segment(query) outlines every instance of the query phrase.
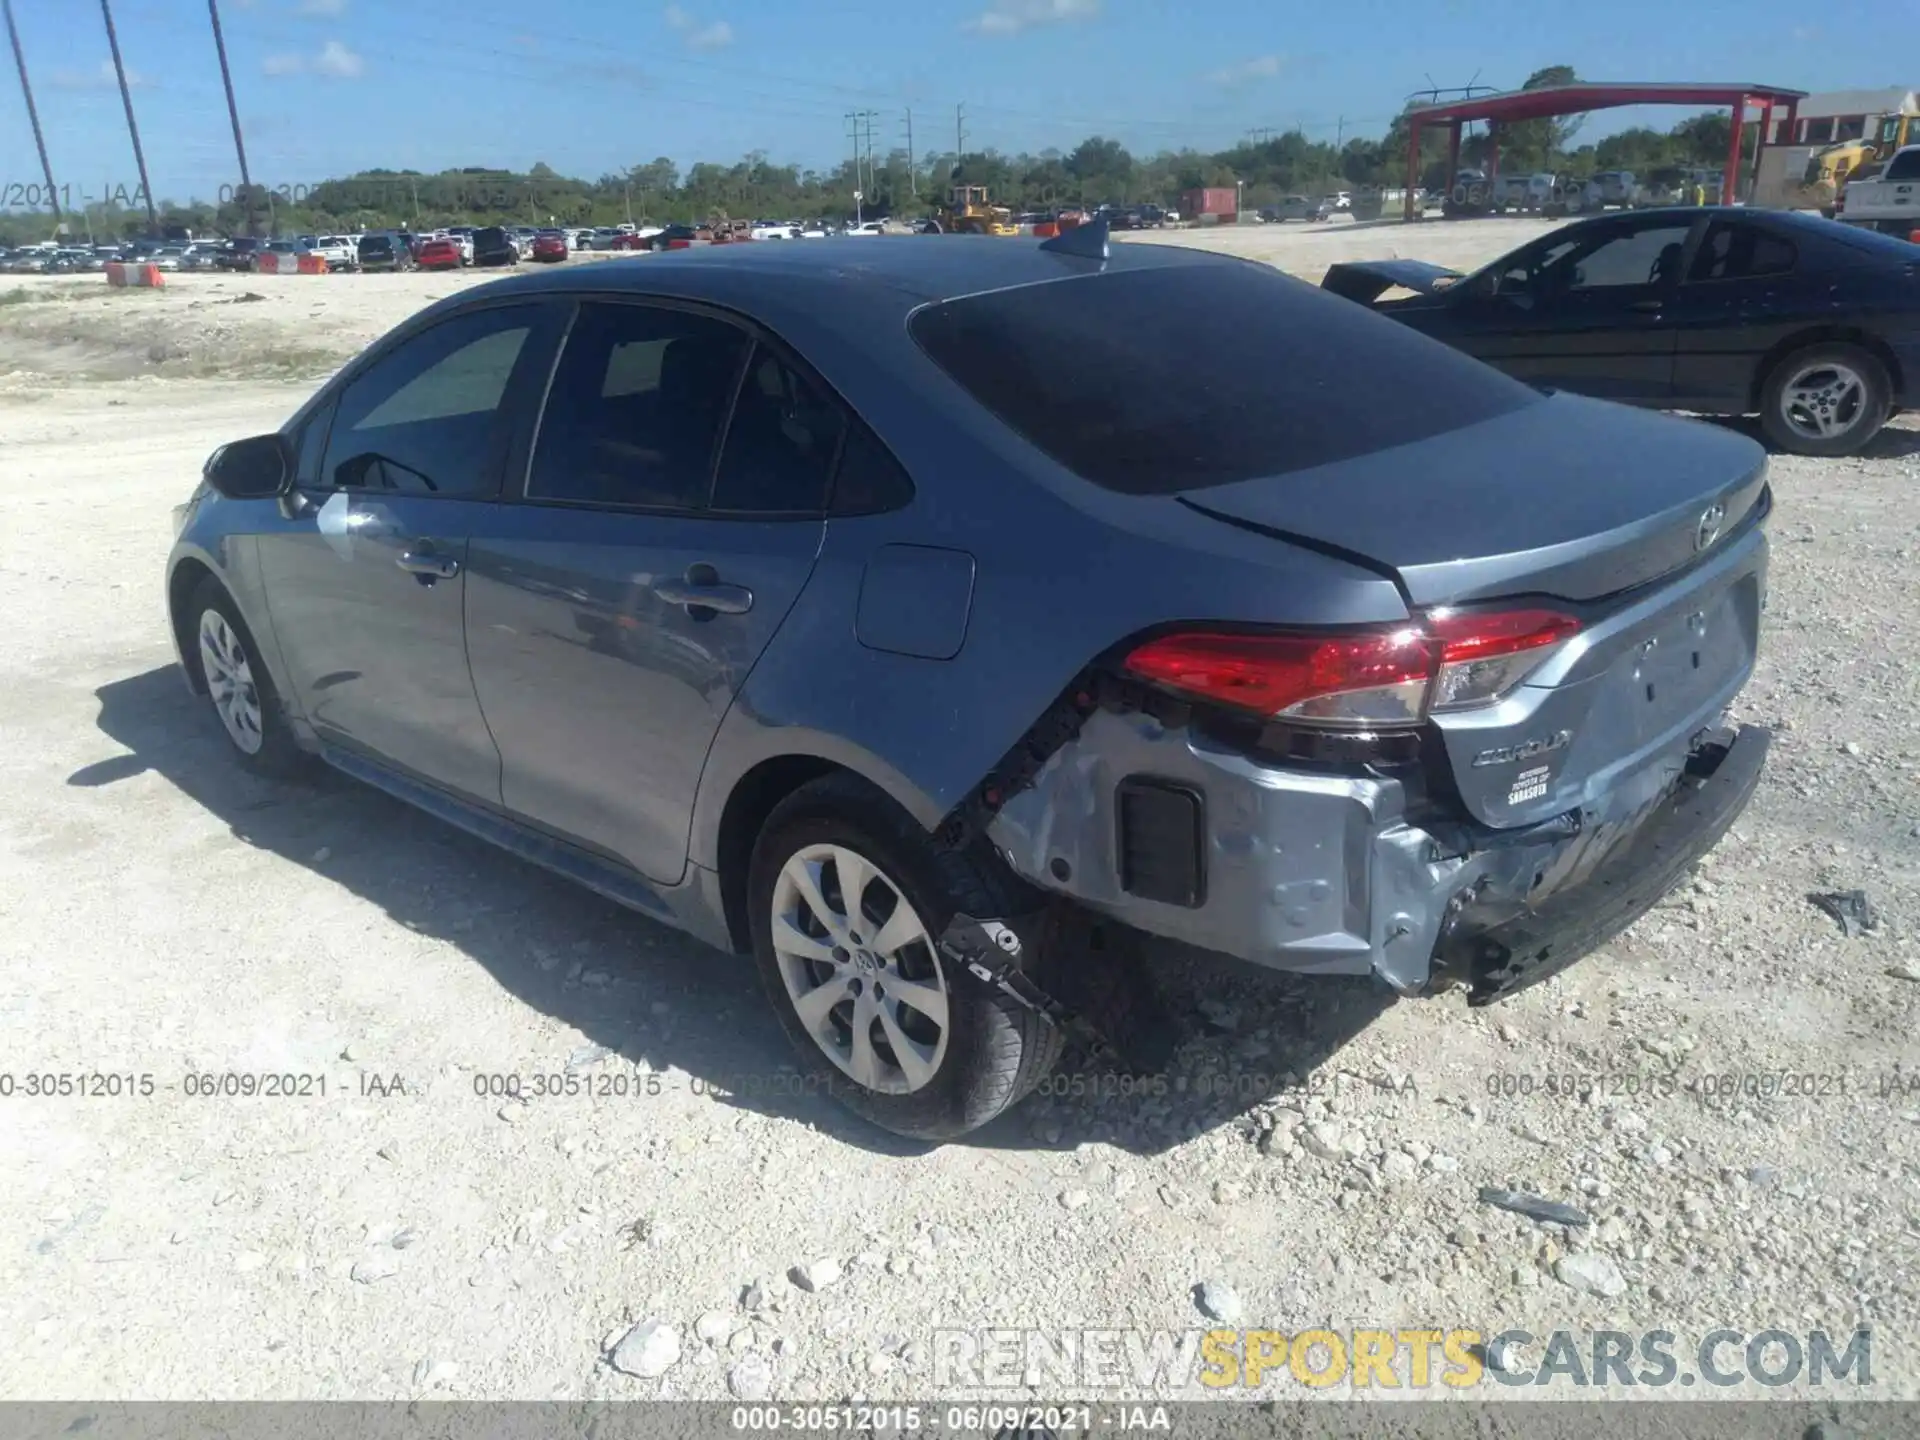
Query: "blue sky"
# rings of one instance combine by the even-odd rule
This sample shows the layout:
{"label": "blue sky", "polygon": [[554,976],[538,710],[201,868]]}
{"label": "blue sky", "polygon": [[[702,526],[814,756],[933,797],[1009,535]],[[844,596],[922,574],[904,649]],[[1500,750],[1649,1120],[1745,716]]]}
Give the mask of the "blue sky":
{"label": "blue sky", "polygon": [[[1225,147],[1254,127],[1377,134],[1410,93],[1431,83],[1517,85],[1537,66],[1566,61],[1596,79],[1753,81],[1816,90],[1920,84],[1920,5],[1764,0],[1698,7],[1675,0],[1620,0],[1574,6],[1539,0],[1191,0],[829,0],[220,0],[254,178],[290,186],[369,166],[531,165],[591,176],[665,154],[683,163],[765,150],[774,161],[822,167],[848,154],[846,111],[874,109],[877,147],[903,142],[910,108],[917,149],[954,147],[956,103],[965,102],[968,148],[1063,149],[1097,130],[1140,150]],[[204,0],[115,0],[114,11],[154,189],[164,197],[206,196],[237,176]],[[103,24],[93,0],[15,0],[14,7],[56,176],[75,202],[136,178]],[[11,67],[0,72],[0,186],[39,181],[39,168]],[[1667,124],[1684,112],[1621,112],[1589,121],[1590,136],[1642,118]]]}

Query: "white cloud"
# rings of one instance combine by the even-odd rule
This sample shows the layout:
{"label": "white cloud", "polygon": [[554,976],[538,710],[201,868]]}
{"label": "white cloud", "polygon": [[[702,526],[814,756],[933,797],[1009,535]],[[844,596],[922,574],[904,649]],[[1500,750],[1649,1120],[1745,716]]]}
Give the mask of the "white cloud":
{"label": "white cloud", "polygon": [[731,24],[722,20],[703,24],[692,14],[677,4],[668,4],[663,11],[663,18],[668,27],[681,34],[686,47],[695,50],[711,50],[723,48],[731,44],[735,38]]}
{"label": "white cloud", "polygon": [[1093,19],[1100,13],[1100,0],[996,0],[995,4],[965,24],[964,28],[983,35],[1011,35],[1036,26]]}
{"label": "white cloud", "polygon": [[333,78],[350,79],[359,77],[365,69],[363,58],[340,41],[331,39],[312,57],[290,52],[281,52],[268,55],[263,62],[263,71],[270,76],[285,76],[309,72]]}
{"label": "white cloud", "polygon": [[1284,57],[1276,54],[1269,54],[1244,61],[1212,72],[1202,77],[1205,82],[1218,86],[1235,86],[1278,76],[1283,71],[1286,63]]}
{"label": "white cloud", "polygon": [[362,74],[365,65],[362,57],[338,40],[329,40],[323,47],[313,66],[319,73],[337,78],[355,78]]}
{"label": "white cloud", "polygon": [[[56,88],[78,90],[108,88],[117,88],[118,81],[112,61],[104,58],[94,70],[60,69],[52,73],[51,82]],[[144,75],[129,66],[126,71],[126,80],[130,89],[145,88],[151,83]]]}
{"label": "white cloud", "polygon": [[298,8],[300,14],[315,17],[335,17],[340,15],[346,10],[346,0],[300,0]]}

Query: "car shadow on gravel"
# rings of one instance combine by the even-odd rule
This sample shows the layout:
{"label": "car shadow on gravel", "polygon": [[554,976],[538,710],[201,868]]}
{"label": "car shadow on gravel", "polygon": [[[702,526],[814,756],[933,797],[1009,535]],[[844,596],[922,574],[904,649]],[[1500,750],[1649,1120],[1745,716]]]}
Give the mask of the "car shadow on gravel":
{"label": "car shadow on gravel", "polygon": [[[866,1151],[911,1156],[931,1147],[887,1134],[853,1117],[802,1080],[751,965],[617,905],[318,763],[295,781],[268,781],[236,764],[211,714],[169,665],[99,687],[99,729],[129,753],[75,771],[68,785],[101,789],[153,771],[226,824],[235,838],[321,875],[383,911],[405,930],[455,945],[521,1002],[581,1032],[585,1045],[568,1042],[551,1055],[472,1055],[457,1062],[470,1071],[594,1075],[605,1063],[598,1046],[731,1106],[798,1121]],[[1367,983],[1251,979],[1233,962],[1199,954],[1155,954],[1150,957],[1179,1036],[1172,1058],[1160,1071],[1142,1076],[1072,1050],[1038,1096],[962,1142],[1000,1149],[1047,1149],[1100,1140],[1141,1154],[1159,1151],[1239,1116],[1297,1078],[1310,1076],[1390,1002]]]}

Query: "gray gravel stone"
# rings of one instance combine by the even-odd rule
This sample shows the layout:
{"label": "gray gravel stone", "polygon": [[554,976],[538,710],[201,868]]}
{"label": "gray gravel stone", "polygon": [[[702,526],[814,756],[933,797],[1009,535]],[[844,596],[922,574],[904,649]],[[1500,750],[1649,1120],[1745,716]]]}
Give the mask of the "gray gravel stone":
{"label": "gray gravel stone", "polygon": [[771,1394],[773,1380],[772,1369],[768,1361],[756,1352],[749,1352],[740,1357],[728,1371],[726,1381],[729,1393],[738,1399],[751,1402],[764,1400]]}
{"label": "gray gravel stone", "polygon": [[662,1321],[650,1319],[630,1328],[612,1351],[610,1362],[614,1368],[628,1374],[643,1378],[657,1378],[663,1375],[681,1359],[681,1349],[678,1335],[671,1326]]}
{"label": "gray gravel stone", "polygon": [[841,1278],[842,1268],[838,1261],[830,1257],[822,1257],[794,1267],[789,1273],[790,1278],[797,1287],[810,1293],[816,1293],[835,1284]]}
{"label": "gray gravel stone", "polygon": [[1223,1280],[1209,1279],[1201,1282],[1196,1288],[1196,1303],[1201,1312],[1210,1318],[1225,1324],[1237,1323],[1243,1312],[1242,1303],[1236,1292]]}
{"label": "gray gravel stone", "polygon": [[1554,1272],[1557,1279],[1572,1288],[1606,1298],[1616,1298],[1625,1292],[1627,1284],[1614,1262],[1604,1254],[1590,1251],[1564,1255],[1557,1261]]}

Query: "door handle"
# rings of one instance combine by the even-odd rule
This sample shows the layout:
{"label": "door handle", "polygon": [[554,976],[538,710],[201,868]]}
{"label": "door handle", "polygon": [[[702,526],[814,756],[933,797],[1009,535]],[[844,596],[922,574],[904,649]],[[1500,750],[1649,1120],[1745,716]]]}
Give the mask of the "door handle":
{"label": "door handle", "polygon": [[1643,299],[1632,302],[1630,307],[1633,311],[1641,313],[1659,313],[1664,307],[1664,301],[1659,299]]}
{"label": "door handle", "polygon": [[710,618],[715,614],[739,615],[750,611],[754,598],[750,589],[721,581],[712,565],[696,564],[690,567],[682,579],[663,579],[653,584],[653,593],[664,602],[683,607],[696,619]]}
{"label": "door handle", "polygon": [[451,578],[458,574],[460,567],[458,560],[428,551],[410,551],[402,552],[397,561],[399,568],[427,582],[437,579]]}

